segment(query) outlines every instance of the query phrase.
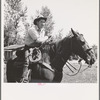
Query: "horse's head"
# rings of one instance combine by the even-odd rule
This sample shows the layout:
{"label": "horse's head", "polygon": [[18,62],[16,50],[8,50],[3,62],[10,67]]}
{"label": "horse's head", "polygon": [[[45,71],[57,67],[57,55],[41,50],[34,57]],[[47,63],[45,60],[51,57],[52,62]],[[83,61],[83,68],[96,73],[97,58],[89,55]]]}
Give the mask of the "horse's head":
{"label": "horse's head", "polygon": [[91,65],[94,64],[94,63],[96,60],[95,54],[94,53],[92,49],[93,48],[90,48],[88,44],[85,39],[84,40],[83,34],[79,34],[78,32],[75,32],[72,28],[71,31],[73,35],[72,39],[73,37],[72,42],[72,49],[73,53],[77,54],[78,55],[85,60],[87,64]]}

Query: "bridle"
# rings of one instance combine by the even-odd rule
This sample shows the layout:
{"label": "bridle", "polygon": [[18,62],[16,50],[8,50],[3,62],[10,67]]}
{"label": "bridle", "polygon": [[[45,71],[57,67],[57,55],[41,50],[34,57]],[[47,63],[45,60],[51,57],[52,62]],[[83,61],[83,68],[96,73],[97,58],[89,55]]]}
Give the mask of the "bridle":
{"label": "bridle", "polygon": [[[68,69],[73,73],[71,74],[66,73],[63,71],[66,75],[70,76],[74,76],[78,74],[78,73],[82,73],[83,72],[89,68],[91,68],[91,67],[90,63],[89,66],[88,66],[80,72],[80,71],[82,67],[82,61],[81,63],[82,59],[79,59],[78,64],[79,64],[79,68],[78,69],[75,67],[68,61],[65,63],[66,67],[70,68]],[[69,51],[73,52],[72,51],[73,46],[72,48],[73,43],[71,39],[71,48],[70,46],[71,50]],[[64,58],[61,56],[62,61],[65,62]],[[76,72],[77,73],[74,72],[75,70]],[[86,51],[84,52],[86,53]],[[81,44],[80,43],[80,45],[81,45]],[[86,54],[86,55],[87,55],[88,54]],[[73,70],[74,70],[74,71],[73,72]]]}

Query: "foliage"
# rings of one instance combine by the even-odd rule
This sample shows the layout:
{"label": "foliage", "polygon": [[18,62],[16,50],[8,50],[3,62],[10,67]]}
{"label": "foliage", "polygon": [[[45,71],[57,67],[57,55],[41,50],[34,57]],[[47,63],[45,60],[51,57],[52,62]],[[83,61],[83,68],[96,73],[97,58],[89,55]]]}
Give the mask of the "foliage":
{"label": "foliage", "polygon": [[19,23],[25,19],[26,15],[25,15],[27,11],[27,7],[26,9],[25,7],[23,11],[22,6],[21,0],[6,0],[5,4],[4,5],[4,46],[12,45],[13,44],[17,44],[17,40],[18,42],[17,37],[18,34],[17,34],[19,31],[19,27],[20,27]]}
{"label": "foliage", "polygon": [[62,39],[63,37],[63,29],[62,29],[58,31],[58,34],[56,34],[55,41],[58,41]]}
{"label": "foliage", "polygon": [[19,44],[20,46],[20,44],[24,44],[24,40],[18,33],[16,40],[18,45]]}

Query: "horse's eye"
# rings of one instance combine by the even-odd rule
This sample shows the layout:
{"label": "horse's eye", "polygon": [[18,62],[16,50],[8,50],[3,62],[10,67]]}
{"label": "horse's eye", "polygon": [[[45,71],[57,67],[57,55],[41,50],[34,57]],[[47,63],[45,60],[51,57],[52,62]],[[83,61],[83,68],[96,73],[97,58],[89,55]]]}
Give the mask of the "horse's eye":
{"label": "horse's eye", "polygon": [[79,34],[82,36],[83,36],[83,34]]}
{"label": "horse's eye", "polygon": [[81,44],[84,45],[86,43],[83,41],[81,41]]}

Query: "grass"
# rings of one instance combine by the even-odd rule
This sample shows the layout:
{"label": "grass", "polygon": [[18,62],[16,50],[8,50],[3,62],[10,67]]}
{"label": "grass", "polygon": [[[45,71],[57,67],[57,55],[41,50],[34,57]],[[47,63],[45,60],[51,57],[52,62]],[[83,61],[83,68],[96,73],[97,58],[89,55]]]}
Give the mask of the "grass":
{"label": "grass", "polygon": [[[67,67],[64,67],[64,69],[63,69],[64,73],[63,73],[63,79],[62,79],[62,83],[97,83],[97,67],[96,67],[96,64],[93,65],[91,68],[87,68],[87,65],[86,64],[83,65],[80,71],[78,74],[76,74],[75,76],[69,76],[65,74],[67,73]],[[84,70],[85,68],[86,70]],[[75,64],[74,64],[75,67]],[[87,68],[87,69],[86,68]],[[83,71],[84,70],[84,71]]]}

